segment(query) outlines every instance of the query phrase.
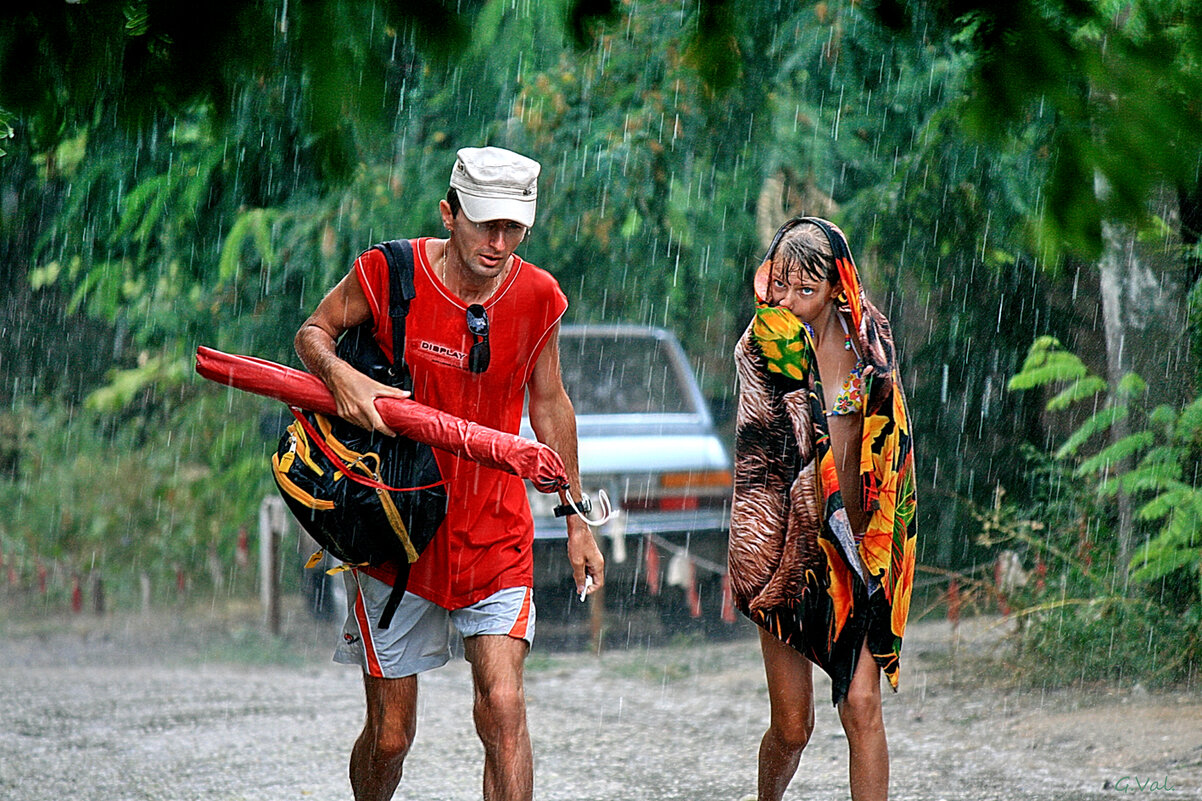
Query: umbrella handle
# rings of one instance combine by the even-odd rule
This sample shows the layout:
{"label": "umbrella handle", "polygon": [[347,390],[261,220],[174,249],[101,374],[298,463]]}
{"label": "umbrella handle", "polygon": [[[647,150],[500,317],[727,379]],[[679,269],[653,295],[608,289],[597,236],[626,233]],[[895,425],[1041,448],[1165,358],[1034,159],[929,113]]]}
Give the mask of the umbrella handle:
{"label": "umbrella handle", "polygon": [[[583,512],[572,498],[567,485],[558,489],[561,506],[567,506],[587,524],[594,527],[598,527],[608,522],[616,517],[618,513],[613,508],[607,493],[604,489],[598,489],[597,496],[601,516],[597,519],[591,519]],[[582,499],[587,499],[587,495],[582,492]]]}

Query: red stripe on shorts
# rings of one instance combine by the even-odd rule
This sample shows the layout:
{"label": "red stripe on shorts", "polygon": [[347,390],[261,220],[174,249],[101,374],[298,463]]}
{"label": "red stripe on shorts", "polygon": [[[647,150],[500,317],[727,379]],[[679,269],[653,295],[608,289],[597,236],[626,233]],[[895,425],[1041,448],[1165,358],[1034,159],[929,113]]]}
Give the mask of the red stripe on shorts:
{"label": "red stripe on shorts", "polygon": [[[371,636],[371,628],[363,598],[362,587],[356,595],[355,606],[355,615],[364,649],[367,670],[370,676],[382,678],[383,674]],[[358,574],[355,580],[358,586]]]}
{"label": "red stripe on shorts", "polygon": [[521,608],[517,618],[512,628],[508,633],[508,636],[524,639],[526,637],[529,621],[529,617],[531,598],[531,592],[530,588],[526,588]]}

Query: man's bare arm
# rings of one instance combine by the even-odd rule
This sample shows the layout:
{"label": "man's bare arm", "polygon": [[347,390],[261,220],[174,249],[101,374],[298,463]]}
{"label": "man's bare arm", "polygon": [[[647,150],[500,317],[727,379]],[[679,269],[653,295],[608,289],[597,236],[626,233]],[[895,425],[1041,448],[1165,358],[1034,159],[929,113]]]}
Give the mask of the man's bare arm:
{"label": "man's bare arm", "polygon": [[294,340],[296,352],[308,370],[318,377],[329,387],[335,398],[339,416],[365,429],[378,431],[391,436],[395,433],[384,423],[374,405],[377,397],[408,397],[410,393],[376,382],[356,370],[336,355],[335,342],[344,331],[371,319],[371,309],[355,274],[351,272],[336,285],[299,329]]}
{"label": "man's bare arm", "polygon": [[[562,383],[560,368],[558,342],[558,327],[537,360],[529,386],[529,420],[537,438],[556,451],[564,462],[574,499],[578,499],[581,491],[577,447],[577,436],[574,410]],[[586,576],[592,576],[591,592],[604,584],[604,561],[591,530],[577,515],[566,517],[568,530],[568,556],[572,567],[577,590],[584,591],[586,587]]]}

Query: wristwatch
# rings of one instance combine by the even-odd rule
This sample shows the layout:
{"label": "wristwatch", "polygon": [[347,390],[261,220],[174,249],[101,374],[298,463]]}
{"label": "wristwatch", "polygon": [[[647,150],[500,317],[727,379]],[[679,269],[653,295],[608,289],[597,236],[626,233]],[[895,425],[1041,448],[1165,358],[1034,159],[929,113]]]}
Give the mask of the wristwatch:
{"label": "wristwatch", "polygon": [[[571,504],[565,504],[557,505],[553,510],[554,516],[558,518],[566,517],[577,513]],[[574,503],[581,513],[586,515],[590,513],[592,509],[590,500],[586,494]]]}

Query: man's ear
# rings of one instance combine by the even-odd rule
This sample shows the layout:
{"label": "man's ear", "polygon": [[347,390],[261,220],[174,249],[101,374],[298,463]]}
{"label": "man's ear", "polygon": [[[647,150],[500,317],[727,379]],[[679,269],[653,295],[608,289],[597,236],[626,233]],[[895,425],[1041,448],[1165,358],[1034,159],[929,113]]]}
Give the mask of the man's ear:
{"label": "man's ear", "polygon": [[451,231],[454,218],[451,212],[451,208],[448,202],[444,199],[439,201],[439,208],[445,230]]}

